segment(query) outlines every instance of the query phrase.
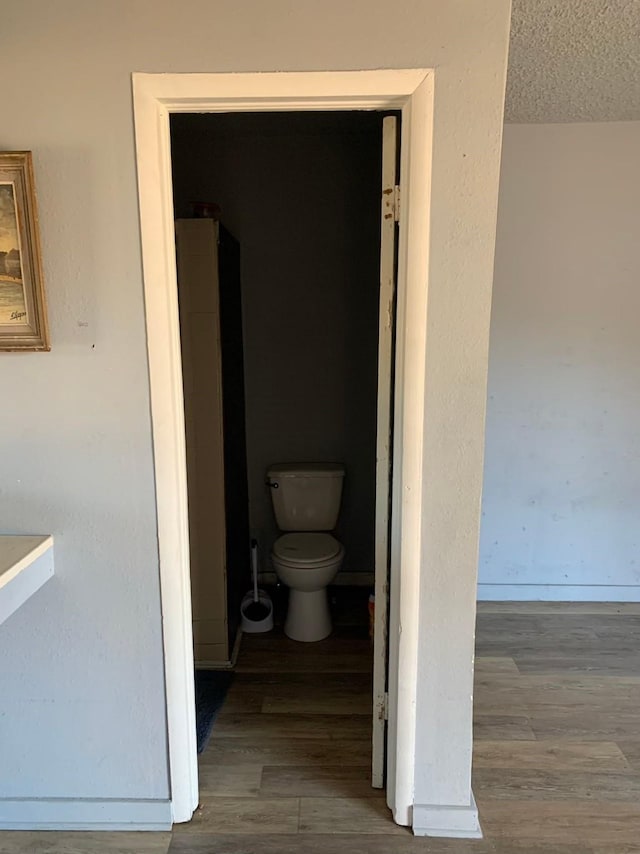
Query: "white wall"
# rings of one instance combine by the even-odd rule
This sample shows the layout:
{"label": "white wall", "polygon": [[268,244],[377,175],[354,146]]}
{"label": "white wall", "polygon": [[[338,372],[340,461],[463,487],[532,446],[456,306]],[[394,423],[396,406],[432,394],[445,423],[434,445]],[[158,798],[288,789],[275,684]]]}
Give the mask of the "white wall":
{"label": "white wall", "polygon": [[425,489],[422,548],[423,573],[414,598],[421,615],[418,658],[407,665],[405,691],[418,681],[414,820],[424,831],[439,817],[469,806],[473,634],[489,315],[499,154],[510,5],[508,1],[372,0],[269,0],[181,0],[113,0],[106,4],[76,0],[22,0],[3,9],[1,62],[5,80],[0,149],[33,149],[53,347],[50,354],[0,354],[0,444],[0,516],[5,532],[52,532],[56,538],[56,578],[1,627],[0,731],[2,762],[0,797],[22,799],[0,802],[0,825],[46,821],[54,826],[92,821],[115,824],[166,822],[168,787],[156,530],[131,93],[131,72],[341,69],[412,67],[436,68],[433,175],[425,177],[432,206],[428,232],[411,235],[415,245],[429,246],[428,358],[426,368],[427,421],[416,465],[424,465]]}
{"label": "white wall", "polygon": [[640,494],[640,122],[626,123],[505,126],[492,315],[479,594],[481,598],[608,600],[640,600],[640,566],[638,513]]}

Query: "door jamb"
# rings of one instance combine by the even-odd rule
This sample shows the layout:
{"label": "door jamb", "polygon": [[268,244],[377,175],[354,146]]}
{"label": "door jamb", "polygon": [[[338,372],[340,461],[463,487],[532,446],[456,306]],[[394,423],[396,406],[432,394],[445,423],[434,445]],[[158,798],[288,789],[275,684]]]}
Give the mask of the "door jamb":
{"label": "door jamb", "polygon": [[133,93],[156,494],[172,815],[174,822],[189,821],[198,802],[198,792],[189,561],[185,442],[174,236],[169,121],[171,112],[289,111],[294,110],[402,110],[398,276],[391,540],[389,653],[389,728],[387,750],[387,801],[398,824],[411,825],[414,783],[417,669],[420,574],[424,401],[433,111],[433,72],[429,68],[346,72],[133,74]]}

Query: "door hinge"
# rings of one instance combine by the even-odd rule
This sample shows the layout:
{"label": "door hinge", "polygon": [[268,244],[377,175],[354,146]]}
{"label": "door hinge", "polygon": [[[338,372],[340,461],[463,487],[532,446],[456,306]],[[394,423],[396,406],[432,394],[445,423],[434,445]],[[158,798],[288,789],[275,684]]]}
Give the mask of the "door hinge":
{"label": "door hinge", "polygon": [[399,185],[394,185],[394,200],[393,204],[394,210],[394,221],[399,223],[400,217],[400,189]]}
{"label": "door hinge", "polygon": [[389,711],[389,696],[387,692],[381,695],[378,704],[378,714],[379,720],[384,721],[388,721]]}

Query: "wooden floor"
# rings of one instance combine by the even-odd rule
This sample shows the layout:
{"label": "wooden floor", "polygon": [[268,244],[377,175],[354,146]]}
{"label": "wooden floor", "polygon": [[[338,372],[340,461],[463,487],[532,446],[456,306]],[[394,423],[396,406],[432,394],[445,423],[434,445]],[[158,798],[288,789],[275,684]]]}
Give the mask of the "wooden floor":
{"label": "wooden floor", "polygon": [[480,605],[478,621],[475,704],[474,792],[480,809],[484,839],[479,841],[419,839],[392,823],[381,792],[370,789],[370,645],[361,628],[342,627],[328,640],[312,645],[295,644],[280,634],[244,637],[236,677],[200,764],[201,805],[190,824],[176,826],[172,834],[0,833],[0,854],[67,854],[156,852],[176,854],[343,854],[406,854],[420,852],[467,854],[640,854],[640,605]]}
{"label": "wooden floor", "polygon": [[480,605],[478,618],[473,786],[489,851],[573,854],[633,854],[640,852],[640,605],[531,604]]}

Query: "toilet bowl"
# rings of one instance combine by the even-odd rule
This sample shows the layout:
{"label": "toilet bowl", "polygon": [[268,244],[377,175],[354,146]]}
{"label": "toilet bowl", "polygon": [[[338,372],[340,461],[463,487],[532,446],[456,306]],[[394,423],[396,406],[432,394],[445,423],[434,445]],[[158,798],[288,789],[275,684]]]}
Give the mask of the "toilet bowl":
{"label": "toilet bowl", "polygon": [[266,484],[270,489],[276,523],[283,534],[274,543],[271,556],[273,566],[279,579],[291,589],[284,633],[293,639],[308,642],[320,640],[330,634],[332,628],[328,604],[327,587],[334,579],[344,560],[345,548],[329,533],[336,528],[340,508],[345,469],[341,463],[329,462],[310,462],[306,463],[281,463],[272,465],[267,472]]}
{"label": "toilet bowl", "polygon": [[343,546],[329,533],[306,532],[285,534],[275,541],[271,557],[273,566],[280,581],[289,587],[289,601],[285,626],[285,634],[292,639],[304,642],[320,641],[331,633],[332,626],[328,602],[327,587],[335,578],[343,563],[345,551]]}

